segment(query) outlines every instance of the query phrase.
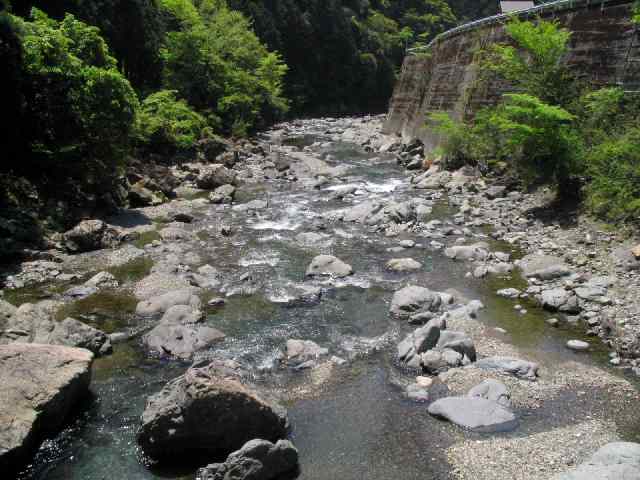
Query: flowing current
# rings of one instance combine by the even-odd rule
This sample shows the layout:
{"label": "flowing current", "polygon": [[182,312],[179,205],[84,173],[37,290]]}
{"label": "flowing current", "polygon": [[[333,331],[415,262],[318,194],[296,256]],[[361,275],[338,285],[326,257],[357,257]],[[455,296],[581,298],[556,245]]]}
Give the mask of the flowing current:
{"label": "flowing current", "polygon": [[[577,334],[547,327],[544,312],[532,308],[525,316],[514,311],[512,303],[493,294],[503,280],[478,281],[465,275],[471,266],[448,259],[426,238],[413,231],[389,236],[363,224],[333,221],[331,213],[371,200],[400,202],[420,194],[433,203],[432,219],[449,225],[455,212],[445,196],[412,191],[406,175],[390,154],[366,153],[360,146],[343,141],[331,141],[320,131],[298,137],[298,147],[311,146],[306,152],[345,172],[314,189],[309,182],[271,181],[241,186],[236,206],[255,200],[267,200],[267,207],[254,211],[210,205],[195,210],[195,221],[185,228],[212,233],[176,247],[182,253],[192,253],[221,272],[223,293],[213,289],[209,296],[226,296],[225,306],[208,312],[207,323],[225,333],[227,338],[199,357],[216,356],[236,359],[255,371],[257,384],[280,393],[286,404],[292,428],[290,437],[300,452],[301,480],[352,479],[448,479],[452,471],[446,449],[462,437],[482,439],[484,435],[462,432],[456,427],[428,416],[425,405],[408,399],[403,388],[416,378],[398,366],[394,356],[397,342],[414,327],[388,316],[389,304],[393,292],[410,283],[441,291],[452,289],[463,298],[481,300],[485,305],[477,321],[507,330],[506,339],[534,360],[543,359],[551,365],[577,356],[563,348],[564,342]],[[136,446],[135,435],[147,396],[160,390],[165,383],[183,372],[189,365],[175,360],[150,358],[141,347],[139,337],[115,346],[114,354],[95,361],[91,400],[65,431],[45,443],[23,478],[56,480],[194,478],[195,465],[180,469],[160,469],[147,465]],[[311,370],[295,371],[278,366],[279,354],[288,339],[312,340],[346,363],[330,363]],[[540,432],[563,423],[561,397],[536,412],[517,411],[521,421],[517,436]],[[309,263],[318,254],[332,254],[352,266],[355,274],[340,280],[307,280],[304,273]],[[393,273],[384,268],[388,260],[399,257],[416,259],[423,267],[412,273]],[[601,364],[602,354],[579,356],[580,363]],[[216,234],[222,224],[230,226],[234,234],[226,236]],[[473,232],[474,240],[490,240],[480,227]],[[353,193],[342,200],[335,194],[348,186]],[[399,249],[402,240],[413,240],[415,247]],[[136,327],[134,317],[123,321],[126,327]],[[508,245],[491,245],[508,253]],[[444,236],[439,241],[446,244],[452,241]]]}

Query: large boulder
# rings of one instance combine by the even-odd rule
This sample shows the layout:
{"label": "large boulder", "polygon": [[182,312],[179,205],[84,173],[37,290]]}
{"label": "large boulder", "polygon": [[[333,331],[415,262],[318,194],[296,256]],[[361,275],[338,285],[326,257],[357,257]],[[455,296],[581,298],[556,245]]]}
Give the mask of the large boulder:
{"label": "large boulder", "polygon": [[478,397],[493,401],[507,408],[511,407],[511,403],[510,394],[506,386],[502,383],[494,379],[486,379],[481,383],[472,388],[467,395],[469,397]]}
{"label": "large boulder", "polygon": [[243,380],[244,374],[235,362],[215,361],[203,367],[192,367],[183,375],[170,382],[159,392],[149,398],[141,420],[141,426],[137,436],[138,443],[147,455],[159,460],[174,461],[183,454],[199,454],[226,455],[241,448],[249,440],[260,438],[274,442],[286,436],[288,427],[286,412],[274,402],[267,399]]}
{"label": "large boulder", "polygon": [[591,457],[575,469],[554,476],[552,480],[625,480],[640,479],[640,444],[629,442],[613,442],[603,446]]}
{"label": "large boulder", "polygon": [[262,439],[256,439],[248,442],[239,450],[229,455],[224,463],[215,463],[201,469],[197,473],[197,480],[281,480],[285,478],[293,478],[299,469],[298,458],[298,451],[289,440],[278,440],[275,444]]}
{"label": "large boulder", "polygon": [[511,430],[517,426],[517,419],[513,412],[494,401],[480,397],[447,397],[439,399],[429,405],[428,411],[431,415],[445,419],[463,428],[479,432],[487,432],[506,431]]}
{"label": "large boulder", "polygon": [[542,307],[550,311],[560,311],[566,313],[579,313],[580,308],[577,296],[572,292],[561,287],[544,290],[537,298]]}
{"label": "large boulder", "polygon": [[428,289],[420,286],[409,285],[395,292],[392,298],[390,309],[390,313],[395,316],[402,318],[409,317],[410,315],[419,311],[437,311],[441,305],[442,301],[439,294]]}
{"label": "large boulder", "polygon": [[98,355],[111,352],[111,345],[108,336],[103,332],[72,318],[67,318],[62,321],[55,320],[55,313],[59,305],[56,301],[44,301],[36,304],[27,303],[20,306],[11,318],[5,321],[4,326],[0,334],[0,344],[27,343],[49,344],[85,348]]}
{"label": "large boulder", "polygon": [[195,309],[201,309],[201,302],[198,296],[193,294],[192,289],[181,289],[152,297],[147,300],[140,301],[136,307],[136,314],[144,316],[151,316],[160,314],[166,312],[172,307],[178,305],[187,305]]}
{"label": "large boulder", "polygon": [[343,217],[343,221],[348,222],[366,223],[383,209],[383,205],[381,202],[372,200],[367,200],[345,211]]}
{"label": "large boulder", "polygon": [[525,277],[534,277],[546,281],[557,279],[571,274],[571,270],[564,262],[562,258],[549,255],[544,255],[530,254],[520,260],[519,265]]}
{"label": "large boulder", "polygon": [[120,235],[115,229],[104,222],[100,220],[84,220],[77,225],[72,229],[64,233],[63,237],[67,249],[72,252],[82,252],[115,247],[120,241]]}
{"label": "large boulder", "polygon": [[18,343],[0,346],[0,470],[3,474],[3,478],[12,478],[10,474],[20,468],[28,459],[45,435],[54,433],[62,427],[70,412],[87,395],[91,377],[91,365],[94,355],[87,350],[61,346]]}
{"label": "large boulder", "polygon": [[399,360],[414,368],[420,367],[420,355],[436,346],[440,337],[442,327],[439,320],[435,319],[430,321],[424,326],[407,335],[398,345],[397,350]]}
{"label": "large boulder", "polygon": [[345,277],[351,275],[353,271],[352,267],[336,257],[329,255],[318,255],[311,262],[306,271],[306,276],[329,276],[339,278]]}
{"label": "large boulder", "polygon": [[159,324],[143,336],[143,342],[148,349],[157,354],[170,356],[186,360],[191,359],[196,352],[204,349],[225,338],[225,334],[214,328],[198,323],[203,319],[202,311],[194,311],[189,305],[176,305],[169,308],[162,318]]}
{"label": "large boulder", "polygon": [[206,165],[201,168],[196,181],[197,188],[212,190],[224,185],[230,184],[233,185],[236,183],[236,174],[234,171],[227,168],[221,164],[213,164],[209,165]]}
{"label": "large boulder", "polygon": [[227,184],[216,188],[214,192],[209,195],[209,199],[210,203],[217,204],[232,204],[236,192],[236,188],[233,185]]}

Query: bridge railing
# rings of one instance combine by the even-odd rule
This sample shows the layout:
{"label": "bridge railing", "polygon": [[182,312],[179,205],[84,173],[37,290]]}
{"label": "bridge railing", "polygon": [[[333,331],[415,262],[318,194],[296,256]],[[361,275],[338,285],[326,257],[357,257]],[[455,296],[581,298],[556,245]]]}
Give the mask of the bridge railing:
{"label": "bridge railing", "polygon": [[461,25],[437,35],[429,44],[423,46],[411,48],[407,50],[409,55],[413,55],[426,52],[439,42],[463,33],[480,28],[487,25],[505,23],[510,19],[516,17],[523,19],[534,17],[544,13],[554,12],[573,9],[580,7],[587,7],[593,5],[598,5],[603,7],[607,4],[614,3],[632,3],[633,0],[561,0],[543,4],[528,9],[487,17]]}

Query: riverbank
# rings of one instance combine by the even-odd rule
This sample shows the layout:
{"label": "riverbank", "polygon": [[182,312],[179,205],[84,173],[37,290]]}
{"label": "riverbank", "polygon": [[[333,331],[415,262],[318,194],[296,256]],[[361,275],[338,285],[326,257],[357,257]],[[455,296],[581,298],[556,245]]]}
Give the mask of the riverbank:
{"label": "riverbank", "polygon": [[[566,342],[583,338],[580,327],[530,302],[536,294],[561,288],[584,313],[616,306],[616,289],[602,280],[587,287],[606,289],[611,305],[581,299],[577,291],[594,278],[580,277],[567,260],[524,261],[530,253],[520,237],[543,249],[514,211],[527,205],[528,200],[494,188],[468,170],[454,173],[402,171],[395,156],[420,169],[420,145],[411,146],[412,155],[381,133],[382,117],[301,120],[278,126],[253,141],[223,167],[196,163],[175,168],[173,175],[183,179],[173,202],[122,211],[88,239],[118,239],[116,244],[80,253],[51,251],[49,260],[24,264],[9,277],[4,299],[36,305],[7,312],[12,332],[30,325],[42,326],[35,336],[69,317],[107,334],[112,350],[97,348],[91,389],[95,398],[67,429],[42,447],[21,479],[83,478],[110,474],[138,480],[177,475],[174,468],[152,465],[135,443],[152,397],[160,401],[176,397],[161,394],[183,374],[197,371],[209,362],[231,362],[249,388],[285,404],[292,428],[289,437],[299,450],[302,479],[355,478],[505,478],[546,480],[591,456],[598,448],[612,441],[637,439],[637,385],[609,362],[608,352],[592,337],[587,351],[569,350]],[[427,413],[434,402],[468,393],[487,380],[503,384],[509,398],[510,427],[487,432],[464,429]],[[406,362],[405,341],[426,327],[455,342],[414,353],[414,363]],[[497,358],[517,359],[527,372],[482,367]],[[78,337],[47,334],[46,340],[71,342]],[[518,288],[518,299],[496,295],[507,288]],[[196,467],[178,464],[180,475],[193,476]],[[536,274],[525,281],[520,266]],[[522,227],[492,226],[494,220]],[[575,304],[568,297],[558,308]]]}

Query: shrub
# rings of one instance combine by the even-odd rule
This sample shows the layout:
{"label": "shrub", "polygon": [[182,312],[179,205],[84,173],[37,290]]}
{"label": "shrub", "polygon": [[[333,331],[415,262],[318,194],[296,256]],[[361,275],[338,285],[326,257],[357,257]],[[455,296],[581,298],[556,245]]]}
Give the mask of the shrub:
{"label": "shrub", "polygon": [[624,220],[640,220],[640,129],[636,126],[617,138],[610,139],[593,148],[587,155],[588,171],[591,177],[591,182],[587,188],[587,205],[595,213],[609,220],[617,221]]}
{"label": "shrub", "polygon": [[568,44],[571,34],[568,30],[561,28],[557,22],[540,20],[535,23],[514,18],[506,26],[506,31],[514,44],[498,44],[483,52],[482,69],[486,72],[491,72],[510,82],[519,91],[537,97],[546,103],[565,105],[570,102],[575,94],[574,81],[562,60],[568,49]]}
{"label": "shrub", "polygon": [[136,138],[143,148],[156,153],[172,154],[180,150],[187,150],[193,147],[196,141],[201,138],[207,125],[206,119],[195,111],[183,100],[177,98],[177,92],[173,90],[161,90],[146,97],[143,101],[136,122]]}
{"label": "shrub", "polygon": [[64,178],[70,176],[93,184],[105,184],[103,175],[112,176],[125,157],[138,103],[136,95],[129,83],[115,67],[116,63],[97,28],[89,26],[68,15],[59,23],[34,8],[31,21],[25,21],[16,17],[12,19],[21,42],[23,53],[23,72],[21,86],[24,99],[24,134],[28,156],[13,168],[30,176],[57,175]]}

